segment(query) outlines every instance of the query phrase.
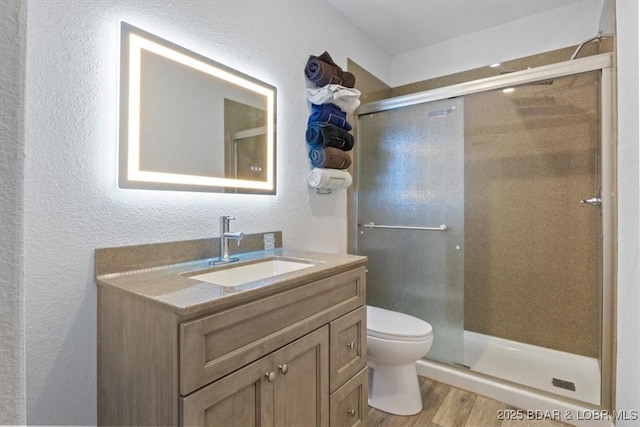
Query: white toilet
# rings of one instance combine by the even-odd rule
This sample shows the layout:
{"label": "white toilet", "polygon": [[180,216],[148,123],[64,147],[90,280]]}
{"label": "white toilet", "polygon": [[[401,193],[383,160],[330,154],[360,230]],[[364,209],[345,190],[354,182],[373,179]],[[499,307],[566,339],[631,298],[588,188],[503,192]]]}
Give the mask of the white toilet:
{"label": "white toilet", "polygon": [[409,315],[376,307],[367,306],[367,364],[370,369],[369,376],[369,405],[385,412],[398,415],[413,415],[419,413],[422,409],[422,401],[415,366],[415,362],[428,353],[433,341],[433,334],[431,325],[425,321]]}

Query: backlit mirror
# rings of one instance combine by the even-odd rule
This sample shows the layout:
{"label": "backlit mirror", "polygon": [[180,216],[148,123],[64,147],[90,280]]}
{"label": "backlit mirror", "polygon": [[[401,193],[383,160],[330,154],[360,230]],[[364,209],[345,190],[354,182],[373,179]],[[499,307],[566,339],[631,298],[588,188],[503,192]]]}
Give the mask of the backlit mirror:
{"label": "backlit mirror", "polygon": [[119,162],[119,187],[126,188],[205,191],[241,193],[276,194],[275,125],[276,88],[267,84],[123,22],[122,26],[121,53],[120,145]]}

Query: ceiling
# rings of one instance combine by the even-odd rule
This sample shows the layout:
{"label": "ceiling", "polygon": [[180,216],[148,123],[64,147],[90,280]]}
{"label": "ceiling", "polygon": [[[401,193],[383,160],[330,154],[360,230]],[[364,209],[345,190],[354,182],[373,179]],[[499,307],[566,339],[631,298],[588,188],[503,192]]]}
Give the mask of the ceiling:
{"label": "ceiling", "polygon": [[388,53],[393,56],[447,40],[452,39],[573,3],[594,0],[365,0],[326,0],[331,6],[362,30],[375,42]]}

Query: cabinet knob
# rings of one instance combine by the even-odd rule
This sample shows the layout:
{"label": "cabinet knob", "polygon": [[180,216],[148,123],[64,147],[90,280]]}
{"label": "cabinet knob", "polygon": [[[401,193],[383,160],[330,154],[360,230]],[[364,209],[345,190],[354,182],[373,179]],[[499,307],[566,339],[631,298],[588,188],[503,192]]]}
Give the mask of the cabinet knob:
{"label": "cabinet knob", "polygon": [[348,344],[347,342],[347,347],[350,349],[354,349],[355,347],[355,342],[349,342]]}
{"label": "cabinet knob", "polygon": [[288,366],[287,364],[283,364],[278,366],[282,374],[286,374],[288,371]]}
{"label": "cabinet knob", "polygon": [[273,382],[275,379],[275,372],[266,372],[265,375],[266,376],[268,381],[271,382]]}
{"label": "cabinet knob", "polygon": [[347,412],[351,417],[354,417],[356,413],[357,412],[353,409],[348,409]]}

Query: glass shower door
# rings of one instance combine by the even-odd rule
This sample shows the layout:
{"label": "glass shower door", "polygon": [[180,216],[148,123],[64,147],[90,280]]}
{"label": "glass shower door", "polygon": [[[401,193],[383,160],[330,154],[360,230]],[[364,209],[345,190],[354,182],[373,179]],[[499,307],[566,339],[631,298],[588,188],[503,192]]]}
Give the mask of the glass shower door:
{"label": "glass shower door", "polygon": [[[427,357],[446,363],[463,363],[464,297],[464,109],[462,97],[362,115],[358,119],[358,136],[357,253],[368,256],[367,304],[409,314],[429,322],[433,326],[434,343]],[[447,230],[440,229],[443,224]]]}
{"label": "glass shower door", "polygon": [[599,72],[594,71],[512,87],[508,90],[495,90],[465,96],[465,277],[465,328],[469,331],[592,358],[598,358],[600,340],[598,331],[600,223],[599,122]]}

